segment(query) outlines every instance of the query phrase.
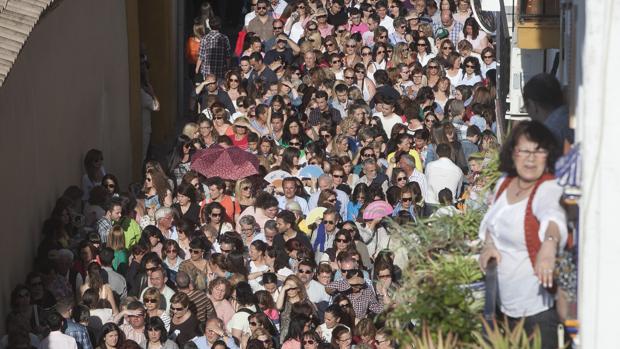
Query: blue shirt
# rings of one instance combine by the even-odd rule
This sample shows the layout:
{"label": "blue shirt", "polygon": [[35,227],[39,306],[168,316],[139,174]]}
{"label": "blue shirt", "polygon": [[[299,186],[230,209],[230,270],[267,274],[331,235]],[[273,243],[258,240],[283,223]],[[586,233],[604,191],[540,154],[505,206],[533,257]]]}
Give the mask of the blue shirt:
{"label": "blue shirt", "polygon": [[65,319],[65,327],[64,334],[70,336],[75,339],[78,349],[93,349],[86,327],[75,322],[69,319]]}
{"label": "blue shirt", "polygon": [[[191,341],[195,343],[199,349],[211,349],[211,347],[208,342],[206,336],[199,336],[201,337],[196,337],[191,340]],[[231,336],[229,336],[223,341],[225,341],[228,348],[229,349],[239,349],[235,342]]]}

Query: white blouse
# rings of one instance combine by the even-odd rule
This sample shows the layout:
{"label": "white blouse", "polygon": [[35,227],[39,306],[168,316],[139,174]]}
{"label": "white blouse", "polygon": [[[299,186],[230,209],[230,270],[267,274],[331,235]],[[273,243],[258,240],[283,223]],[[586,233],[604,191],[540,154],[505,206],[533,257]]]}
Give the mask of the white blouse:
{"label": "white blouse", "polygon": [[[530,260],[525,240],[524,223],[526,207],[529,196],[520,201],[510,205],[507,200],[507,194],[504,192],[489,209],[484,217],[479,230],[479,236],[483,241],[488,231],[501,256],[498,268],[499,293],[501,302],[501,311],[508,316],[516,318],[534,315],[549,309],[553,306],[553,296],[544,288],[539,283]],[[554,222],[558,225],[561,237],[560,246],[564,246],[567,238],[566,218],[565,213],[559,202],[563,189],[554,181],[547,181],[540,185],[533,200],[532,207],[533,213],[540,222],[539,237],[543,241],[549,223]],[[503,179],[498,184],[495,191],[500,186]]]}

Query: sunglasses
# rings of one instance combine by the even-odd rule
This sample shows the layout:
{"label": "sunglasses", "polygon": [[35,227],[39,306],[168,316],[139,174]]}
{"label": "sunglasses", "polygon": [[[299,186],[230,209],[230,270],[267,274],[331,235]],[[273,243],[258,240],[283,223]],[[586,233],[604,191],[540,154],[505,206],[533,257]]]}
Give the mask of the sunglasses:
{"label": "sunglasses", "polygon": [[222,253],[229,253],[233,250],[231,249],[221,249],[223,248],[220,249]]}
{"label": "sunglasses", "polygon": [[220,213],[211,213],[210,216],[213,217],[221,217],[222,214]]}
{"label": "sunglasses", "polygon": [[232,82],[237,82],[240,80],[236,79],[230,79],[227,81]]}
{"label": "sunglasses", "polygon": [[361,155],[364,157],[373,157],[374,155],[374,153],[366,153]]}
{"label": "sunglasses", "polygon": [[342,61],[338,60],[335,60],[330,63],[334,64],[338,64]]}
{"label": "sunglasses", "polygon": [[448,46],[442,47],[443,50],[449,50],[447,49],[452,50],[452,47]]}
{"label": "sunglasses", "polygon": [[412,200],[412,198],[410,197],[405,197],[401,198],[401,201],[404,202],[408,202]]}
{"label": "sunglasses", "polygon": [[[145,304],[150,303],[156,304],[158,301],[157,299],[153,299],[147,298],[148,299],[144,299],[144,302]],[[181,309],[183,309],[182,307]]]}
{"label": "sunglasses", "polygon": [[475,68],[475,65],[469,64],[468,65],[467,63],[466,68]]}
{"label": "sunglasses", "polygon": [[493,56],[491,55],[487,55],[483,56],[484,59],[493,58]]}
{"label": "sunglasses", "polygon": [[356,77],[352,76],[344,76],[345,79],[353,79]]}
{"label": "sunglasses", "polygon": [[302,144],[299,142],[289,142],[289,145],[294,146],[299,146]]}
{"label": "sunglasses", "polygon": [[431,65],[433,66],[429,65],[428,68],[431,69],[437,69],[440,68],[436,65]]}
{"label": "sunglasses", "polygon": [[290,288],[286,291],[294,290],[298,290],[298,287],[292,287],[294,288]]}
{"label": "sunglasses", "polygon": [[265,10],[268,8],[263,6],[258,6],[257,9],[260,10]]}
{"label": "sunglasses", "polygon": [[343,178],[344,176],[343,175],[339,175],[333,174],[332,177],[335,178]]}
{"label": "sunglasses", "polygon": [[313,340],[304,340],[303,343],[304,345],[308,344],[306,345],[314,345],[315,343],[315,341]]}
{"label": "sunglasses", "polygon": [[324,224],[328,224],[332,225],[335,224],[335,221],[328,220],[324,220],[323,222]]}
{"label": "sunglasses", "polygon": [[190,253],[193,254],[199,254],[203,253],[203,250],[199,249],[190,249]]}
{"label": "sunglasses", "polygon": [[298,273],[305,274],[312,274],[312,270],[304,270],[300,269],[299,268]]}
{"label": "sunglasses", "polygon": [[351,48],[355,48],[356,46],[357,45],[353,45],[347,44],[346,47]]}
{"label": "sunglasses", "polygon": [[221,120],[225,118],[217,116],[213,118],[215,119],[213,120]]}
{"label": "sunglasses", "polygon": [[169,253],[175,253],[179,252],[175,249],[170,249],[165,252]]}
{"label": "sunglasses", "polygon": [[182,311],[186,308],[182,307],[170,307],[170,310],[174,312]]}
{"label": "sunglasses", "polygon": [[240,188],[244,191],[246,191],[250,189],[250,187],[248,186],[246,187],[245,187]]}
{"label": "sunglasses", "polygon": [[348,239],[336,239],[336,242],[343,243],[348,243],[351,241]]}
{"label": "sunglasses", "polygon": [[369,52],[362,52],[361,55],[364,56],[369,56],[372,54]]}
{"label": "sunglasses", "polygon": [[418,43],[417,46],[424,47],[426,46],[426,43]]}
{"label": "sunglasses", "polygon": [[397,178],[397,181],[406,181],[407,179],[407,177],[401,177]]}

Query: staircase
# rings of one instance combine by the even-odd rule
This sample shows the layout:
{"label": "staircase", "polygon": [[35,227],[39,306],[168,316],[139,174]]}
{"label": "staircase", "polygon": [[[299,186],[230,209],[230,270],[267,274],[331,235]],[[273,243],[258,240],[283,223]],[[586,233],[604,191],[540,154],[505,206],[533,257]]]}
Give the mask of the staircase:
{"label": "staircase", "polygon": [[43,12],[50,4],[54,0],[0,0],[0,87],[9,73],[12,66],[16,60],[19,53],[27,38]]}

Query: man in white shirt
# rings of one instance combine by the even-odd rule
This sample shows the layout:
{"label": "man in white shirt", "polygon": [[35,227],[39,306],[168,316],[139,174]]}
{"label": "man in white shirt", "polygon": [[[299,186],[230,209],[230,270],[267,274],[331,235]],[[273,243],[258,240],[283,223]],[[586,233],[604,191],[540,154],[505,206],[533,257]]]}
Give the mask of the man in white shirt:
{"label": "man in white shirt", "polygon": [[172,223],[173,219],[173,212],[171,208],[167,207],[160,207],[155,213],[155,217],[157,228],[162,232],[163,236],[167,239],[178,241],[178,234],[176,230]]}
{"label": "man in white shirt", "polygon": [[439,159],[431,162],[426,167],[426,177],[428,184],[428,189],[425,197],[426,203],[432,209],[439,204],[438,197],[438,192],[447,187],[454,195],[454,197],[458,197],[463,183],[464,175],[462,171],[450,158],[451,150],[449,144],[438,144],[436,150]]}
{"label": "man in white shirt", "polygon": [[387,29],[389,34],[391,34],[395,32],[395,30],[393,24],[393,18],[387,15],[388,7],[387,9],[387,5],[384,1],[380,1],[375,4],[376,12],[380,18],[380,24],[378,25],[382,26]]}
{"label": "man in white shirt", "polygon": [[383,128],[387,135],[390,135],[393,127],[397,124],[402,124],[402,118],[394,112],[397,101],[395,99],[388,97],[383,97],[381,105],[382,116],[380,116]]}
{"label": "man in white shirt", "polygon": [[271,0],[270,2],[272,11],[272,15],[274,19],[279,19],[282,14],[287,6],[287,2],[286,2],[282,0]]}
{"label": "man in white shirt", "polygon": [[[163,268],[160,266],[153,269],[149,275],[149,283],[150,287],[156,287],[160,293],[163,297],[165,301],[165,307],[166,311],[170,311],[170,300],[174,294],[174,291],[166,285],[167,279],[166,274]],[[139,299],[143,299],[144,294],[147,288],[145,288],[140,295]]]}
{"label": "man in white shirt", "polygon": [[247,27],[250,21],[256,17],[257,15],[257,9],[256,11],[257,4],[257,0],[251,0],[251,11],[246,14],[244,20],[244,27]]}
{"label": "man in white shirt", "polygon": [[288,177],[283,179],[282,184],[284,196],[277,196],[279,207],[282,210],[286,210],[286,203],[293,201],[298,203],[301,208],[302,214],[307,215],[309,211],[307,201],[303,198],[295,195],[297,190],[297,183],[294,177]]}
{"label": "man in white shirt", "polygon": [[77,349],[77,344],[74,338],[70,336],[66,335],[61,332],[63,321],[63,317],[58,313],[54,311],[48,314],[46,318],[46,322],[50,330],[49,334],[46,338],[41,341],[38,348],[41,349]]}

